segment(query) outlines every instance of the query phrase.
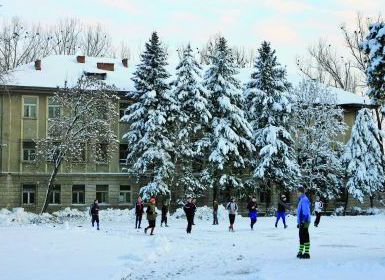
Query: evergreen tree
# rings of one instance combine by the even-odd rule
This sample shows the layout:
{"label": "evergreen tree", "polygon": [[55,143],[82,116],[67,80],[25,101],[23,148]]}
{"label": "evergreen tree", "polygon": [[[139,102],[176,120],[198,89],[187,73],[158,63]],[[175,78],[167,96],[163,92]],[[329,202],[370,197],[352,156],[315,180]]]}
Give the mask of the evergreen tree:
{"label": "evergreen tree", "polygon": [[354,125],[352,129],[352,133],[351,138],[345,147],[345,151],[343,156],[343,160],[347,167],[347,174],[348,180],[347,184],[348,192],[354,197],[362,201],[365,195],[369,195],[371,202],[371,207],[373,207],[373,198],[375,193],[384,189],[384,168],[383,170],[384,157],[380,148],[381,144],[379,140],[383,133],[377,128],[374,122],[372,113],[369,109],[365,108],[359,111]]}
{"label": "evergreen tree", "polygon": [[190,44],[184,50],[181,60],[176,69],[176,77],[173,83],[173,96],[178,105],[178,111],[175,128],[177,129],[177,161],[181,170],[176,179],[176,185],[184,190],[184,195],[196,197],[203,194],[205,187],[201,180],[201,176],[197,177],[194,173],[198,171],[193,169],[194,165],[202,164],[202,155],[197,152],[202,143],[204,133],[207,129],[211,118],[211,114],[209,110],[208,91],[203,87],[201,74],[202,68],[195,59]]}
{"label": "evergreen tree", "polygon": [[368,55],[368,63],[366,71],[367,79],[367,84],[369,88],[368,95],[370,97],[380,101],[384,104],[385,98],[385,33],[385,23],[381,22],[370,25],[368,35],[362,44],[363,51]]}
{"label": "evergreen tree", "polygon": [[336,107],[336,96],[332,94],[328,88],[316,82],[307,80],[300,83],[298,87],[294,89],[293,93],[296,97],[295,118],[294,124],[297,132],[295,137],[296,155],[300,167],[301,175],[301,184],[307,188],[308,192],[313,194],[317,194],[326,199],[331,199],[336,197],[341,192],[342,184],[342,180],[344,172],[341,160],[341,153],[343,149],[343,143],[339,140],[340,136],[345,132],[346,126],[343,121],[343,109]]}
{"label": "evergreen tree", "polygon": [[290,86],[286,79],[286,72],[277,61],[275,50],[272,50],[269,43],[263,42],[261,48],[258,49],[258,53],[254,67],[255,71],[251,76],[251,80],[246,86],[245,95],[248,107],[247,109],[249,120],[252,126],[254,139],[258,154],[253,162],[254,170],[254,177],[269,193],[275,185],[281,191],[288,190],[296,184],[299,173],[298,165],[295,159],[294,142],[292,136],[292,128],[291,123],[293,116],[292,108],[293,103],[287,92]]}
{"label": "evergreen tree", "polygon": [[234,77],[238,73],[234,63],[234,59],[225,39],[221,37],[215,47],[214,54],[212,58],[212,64],[206,72],[204,78],[204,86],[209,90],[212,117],[209,129],[206,135],[208,152],[209,168],[209,172],[211,175],[211,185],[214,189],[214,200],[219,189],[226,190],[230,196],[233,190],[241,191],[243,187],[243,181],[241,176],[248,164],[250,155],[254,148],[250,140],[252,135],[250,125],[247,120],[243,108],[243,97],[241,93],[239,81]]}
{"label": "evergreen tree", "polygon": [[128,113],[122,120],[129,123],[129,129],[123,138],[128,142],[129,150],[127,162],[133,162],[132,171],[136,176],[138,180],[143,180],[148,182],[140,191],[144,198],[148,198],[159,194],[166,195],[170,195],[170,181],[175,169],[173,161],[174,147],[172,131],[173,119],[176,101],[170,96],[169,85],[166,80],[170,76],[164,67],[167,65],[167,55],[162,45],[156,32],[154,32],[145,46],[145,50],[141,56],[141,61],[133,75],[132,79],[135,84],[135,90],[130,97],[133,99],[134,103],[128,107]]}

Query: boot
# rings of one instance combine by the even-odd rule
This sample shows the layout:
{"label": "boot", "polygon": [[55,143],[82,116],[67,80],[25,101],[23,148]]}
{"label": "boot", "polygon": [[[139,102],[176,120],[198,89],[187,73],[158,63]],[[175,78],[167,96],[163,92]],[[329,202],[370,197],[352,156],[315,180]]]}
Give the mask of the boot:
{"label": "boot", "polygon": [[147,234],[147,232],[148,228],[145,228],[144,231],[145,234]]}
{"label": "boot", "polygon": [[298,252],[297,257],[298,258],[302,258],[302,254],[303,256],[302,252]]}
{"label": "boot", "polygon": [[305,253],[303,254],[302,254],[300,258],[303,259],[310,259],[310,254],[309,253]]}
{"label": "boot", "polygon": [[151,232],[150,235],[154,235],[153,232],[154,232],[154,228],[151,228]]}

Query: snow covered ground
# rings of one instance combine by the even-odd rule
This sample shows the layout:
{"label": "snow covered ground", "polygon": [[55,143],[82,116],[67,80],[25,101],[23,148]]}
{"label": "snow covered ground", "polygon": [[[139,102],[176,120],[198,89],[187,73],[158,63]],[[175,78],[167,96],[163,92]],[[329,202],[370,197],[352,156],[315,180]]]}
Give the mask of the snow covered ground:
{"label": "snow covered ground", "polygon": [[274,228],[274,218],[259,218],[255,231],[249,231],[249,219],[237,217],[234,233],[227,231],[227,220],[223,214],[219,226],[212,226],[209,217],[209,209],[200,209],[192,235],[186,235],[185,230],[186,221],[178,213],[169,219],[169,228],[156,227],[155,236],[144,235],[142,230],[134,230],[132,212],[128,211],[111,212],[101,211],[101,230],[97,231],[90,226],[87,217],[83,216],[61,220],[60,223],[46,222],[39,224],[28,224],[28,220],[22,212],[13,222],[6,217],[12,216],[7,212],[0,212],[0,279],[8,280],[17,279],[149,279],[348,279],[384,279],[385,271],[385,215],[346,217],[323,217],[319,228],[311,227],[311,260],[299,260],[295,258],[298,247],[295,217],[288,217],[289,228],[283,230],[282,223],[278,229]]}

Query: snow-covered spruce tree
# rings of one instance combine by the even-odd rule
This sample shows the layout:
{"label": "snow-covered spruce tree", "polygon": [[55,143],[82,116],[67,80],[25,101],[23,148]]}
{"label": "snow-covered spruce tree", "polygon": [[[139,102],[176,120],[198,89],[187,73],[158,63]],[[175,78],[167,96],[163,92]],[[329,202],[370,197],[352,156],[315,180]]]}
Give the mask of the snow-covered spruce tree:
{"label": "snow-covered spruce tree", "polygon": [[346,125],[343,121],[343,109],[336,107],[336,96],[325,86],[310,80],[304,80],[293,90],[293,94],[296,98],[296,104],[294,112],[296,132],[295,143],[296,155],[301,173],[301,184],[304,185],[311,194],[317,194],[326,199],[331,199],[336,197],[340,193],[343,184],[342,180],[344,171],[341,160],[341,155],[343,148],[343,144],[339,139],[346,129]]}
{"label": "snow-covered spruce tree", "polygon": [[209,128],[205,136],[209,165],[208,171],[211,176],[211,185],[214,189],[214,200],[218,194],[218,190],[226,190],[230,196],[234,190],[237,194],[242,191],[243,185],[242,175],[245,171],[254,148],[251,142],[251,128],[248,122],[243,109],[243,98],[240,88],[239,82],[235,77],[237,70],[234,64],[234,59],[225,39],[221,37],[215,47],[212,63],[205,74],[203,83],[209,92],[212,118]]}
{"label": "snow-covered spruce tree", "polygon": [[367,84],[369,88],[368,95],[377,101],[385,102],[385,23],[381,22],[370,25],[368,35],[362,44],[363,51],[368,55],[368,59],[369,59],[366,71],[367,79]]}
{"label": "snow-covered spruce tree", "polygon": [[381,144],[379,140],[383,133],[378,129],[374,122],[371,110],[364,108],[359,111],[352,129],[352,133],[351,138],[347,144],[344,151],[343,160],[347,167],[347,184],[348,192],[354,197],[362,202],[364,197],[368,195],[371,203],[371,207],[373,207],[373,200],[375,193],[384,189],[385,176],[384,171],[384,157],[380,149]]}
{"label": "snow-covered spruce tree", "polygon": [[[108,162],[111,156],[113,151],[117,149],[117,136],[114,129],[118,122],[117,106],[119,98],[116,93],[116,88],[107,85],[102,81],[97,80],[83,76],[77,81],[76,85],[58,89],[50,99],[49,102],[56,105],[61,109],[55,117],[48,120],[48,129],[46,138],[36,140],[36,164],[47,164],[50,168],[50,176],[48,180],[42,212],[46,211],[55,181],[64,160],[70,165],[91,160],[98,162]],[[87,151],[90,152],[91,158],[87,158]]]}
{"label": "snow-covered spruce tree", "polygon": [[265,190],[271,192],[275,186],[279,191],[290,190],[297,182],[299,171],[298,165],[295,158],[294,143],[292,136],[293,102],[287,92],[290,86],[286,79],[286,72],[277,61],[275,50],[272,50],[269,43],[263,42],[259,49],[251,79],[247,85],[244,93],[246,100],[248,117],[252,127],[254,143],[257,149],[257,155],[253,161],[254,177],[259,183],[260,187]]}
{"label": "snow-covered spruce tree", "polygon": [[[375,23],[369,26],[369,33],[364,41],[363,41],[361,46],[368,58],[366,73],[367,79],[367,84],[369,89],[367,93],[376,103],[381,105],[381,108],[375,110],[378,128],[381,130],[385,114],[385,25],[384,21],[379,23]],[[384,155],[385,152],[383,146],[381,144],[381,150]],[[380,134],[380,142],[383,143],[383,139]],[[380,113],[381,110],[382,116]]]}
{"label": "snow-covered spruce tree", "polygon": [[167,55],[162,45],[156,32],[154,32],[149,41],[145,45],[145,50],[141,56],[141,61],[137,66],[132,79],[135,84],[135,90],[130,95],[134,103],[128,107],[128,114],[121,119],[129,123],[129,131],[122,137],[127,141],[130,148],[127,158],[127,162],[132,162],[133,166],[130,169],[137,178],[148,183],[141,188],[140,192],[145,199],[147,199],[152,196],[161,195],[170,196],[170,181],[175,169],[173,161],[174,149],[172,130],[173,121],[172,116],[175,109],[175,101],[172,99],[167,81],[170,75],[165,68],[167,64]]}
{"label": "snow-covered spruce tree", "polygon": [[184,195],[196,197],[202,195],[206,187],[201,179],[201,175],[197,176],[193,169],[193,165],[203,161],[202,154],[196,152],[202,144],[204,132],[207,130],[211,117],[209,110],[208,91],[203,87],[201,73],[202,69],[194,57],[190,44],[184,49],[180,62],[176,68],[176,74],[175,79],[172,84],[173,99],[178,103],[178,112],[175,124],[176,134],[177,138],[176,143],[176,161],[180,169],[175,183],[178,189],[184,189]]}

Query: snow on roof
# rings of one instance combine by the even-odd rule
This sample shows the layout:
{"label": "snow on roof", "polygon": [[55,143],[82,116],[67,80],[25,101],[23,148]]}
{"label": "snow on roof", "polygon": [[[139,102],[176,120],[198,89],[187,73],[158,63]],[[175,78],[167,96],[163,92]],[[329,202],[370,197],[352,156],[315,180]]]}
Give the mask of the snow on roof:
{"label": "snow on roof", "polygon": [[[121,60],[111,58],[89,57],[85,57],[85,63],[78,63],[75,55],[53,55],[45,57],[41,61],[41,70],[35,70],[34,62],[24,65],[19,66],[10,73],[7,79],[7,85],[50,88],[63,87],[67,82],[67,86],[74,86],[78,80],[85,72],[98,74],[107,73],[105,83],[109,85],[114,85],[121,91],[126,91],[132,89],[133,83],[130,78],[134,69],[134,66],[124,67]],[[114,63],[114,71],[110,71],[99,69],[97,67],[97,63]]]}
{"label": "snow on roof", "polygon": [[[77,55],[52,55],[46,57],[41,60],[41,70],[35,70],[34,62],[19,66],[8,74],[7,81],[7,85],[32,87],[51,88],[63,87],[67,82],[67,86],[71,86],[75,85],[77,81],[85,72],[99,74],[106,73],[106,77],[105,82],[109,85],[115,85],[119,91],[129,91],[134,90],[134,84],[131,78],[135,69],[135,65],[129,65],[129,67],[125,67],[120,59],[100,57],[85,57],[85,63],[77,63]],[[361,96],[332,87],[329,87],[332,93],[336,95],[338,105],[351,104],[372,104],[369,98]],[[253,72],[253,68],[244,68],[239,70],[238,78],[242,83],[246,83],[250,78],[251,73]],[[97,63],[114,63],[114,71],[101,70],[97,68]],[[175,73],[175,67],[171,65],[167,67],[170,73]]]}

